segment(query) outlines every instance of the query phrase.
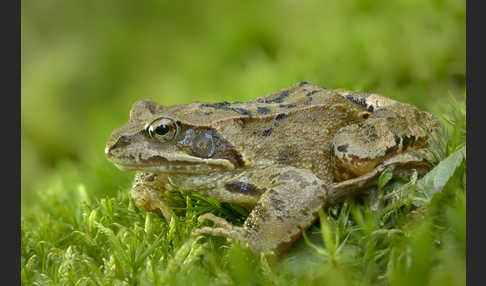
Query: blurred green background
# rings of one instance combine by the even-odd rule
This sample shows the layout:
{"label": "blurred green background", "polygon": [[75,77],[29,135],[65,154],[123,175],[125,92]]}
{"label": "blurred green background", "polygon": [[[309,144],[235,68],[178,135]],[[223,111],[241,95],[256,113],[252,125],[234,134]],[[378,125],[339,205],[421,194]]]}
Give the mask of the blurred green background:
{"label": "blurred green background", "polygon": [[110,194],[129,184],[133,174],[121,172],[105,160],[103,151],[105,142],[113,130],[126,122],[131,105],[138,99],[151,98],[161,104],[169,105],[196,101],[242,101],[252,99],[305,80],[329,88],[343,88],[380,93],[398,100],[414,104],[437,115],[446,107],[449,94],[460,99],[465,91],[465,1],[441,0],[409,0],[387,1],[382,0],[298,1],[124,1],[118,0],[92,1],[41,1],[23,0],[22,4],[21,163],[23,212],[35,203],[35,191],[61,172],[78,172],[78,180],[99,195]]}

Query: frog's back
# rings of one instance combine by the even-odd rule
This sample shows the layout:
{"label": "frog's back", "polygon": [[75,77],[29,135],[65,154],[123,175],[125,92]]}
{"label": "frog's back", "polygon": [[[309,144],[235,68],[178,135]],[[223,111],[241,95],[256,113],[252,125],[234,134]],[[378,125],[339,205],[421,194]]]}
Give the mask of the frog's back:
{"label": "frog's back", "polygon": [[338,130],[345,126],[364,121],[371,110],[376,105],[370,106],[371,99],[379,99],[382,103],[387,104],[396,102],[377,95],[353,92],[341,89],[326,89],[307,82],[302,82],[293,86],[247,102],[232,102],[206,103],[196,102],[188,104],[165,107],[161,106],[158,111],[177,119],[181,119],[186,127],[194,126],[211,129],[215,131],[238,151],[257,162],[272,162],[311,170],[322,179],[328,182],[332,181],[331,146],[334,136]]}
{"label": "frog's back", "polygon": [[[322,179],[328,182],[332,181],[330,146],[335,133],[342,127],[363,120],[359,116],[367,108],[349,100],[342,94],[347,91],[324,89],[308,83],[301,83],[294,86],[242,104],[251,116],[238,116],[222,118],[211,123],[212,127],[226,138],[230,138],[232,144],[257,162],[272,162],[311,170]],[[238,108],[237,103],[228,105],[225,107]]]}
{"label": "frog's back", "polygon": [[326,89],[307,82],[301,82],[289,88],[283,89],[253,100],[246,102],[198,102],[169,106],[160,106],[157,112],[173,116],[175,118],[183,118],[185,122],[191,125],[201,125],[212,126],[221,125],[233,120],[251,121],[274,117],[283,114],[290,114],[311,108],[314,106],[329,105],[345,101],[343,95],[354,93],[340,89]]}

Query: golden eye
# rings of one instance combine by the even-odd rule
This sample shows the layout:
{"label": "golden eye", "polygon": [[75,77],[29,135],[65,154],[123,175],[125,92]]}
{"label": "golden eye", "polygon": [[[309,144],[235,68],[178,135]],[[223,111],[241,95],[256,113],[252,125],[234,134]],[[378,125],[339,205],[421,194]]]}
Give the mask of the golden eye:
{"label": "golden eye", "polygon": [[150,123],[146,124],[145,129],[151,138],[156,138],[165,141],[169,141],[176,137],[180,133],[180,128],[176,121],[169,117],[164,116],[153,119]]}

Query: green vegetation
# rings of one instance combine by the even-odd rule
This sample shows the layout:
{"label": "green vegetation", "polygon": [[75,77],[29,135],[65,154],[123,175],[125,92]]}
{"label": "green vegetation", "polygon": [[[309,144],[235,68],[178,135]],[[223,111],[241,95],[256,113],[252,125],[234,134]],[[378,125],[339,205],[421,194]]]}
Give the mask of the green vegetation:
{"label": "green vegetation", "polygon": [[[46,2],[22,0],[22,169],[21,268],[22,285],[248,285],[465,285],[466,258],[465,111],[465,32],[465,2],[448,0],[350,1],[262,1],[225,2],[221,1],[85,1],[81,3],[57,0]],[[244,221],[246,210],[181,190],[170,197],[178,217],[169,224],[160,216],[135,209],[127,193],[134,174],[120,171],[104,159],[104,145],[111,131],[126,121],[131,104],[139,98],[150,98],[165,105],[195,101],[245,101],[291,85],[303,79],[330,88],[343,88],[380,93],[430,111],[442,119],[446,128],[442,142],[438,142],[437,155],[442,160],[436,171],[421,180],[405,181],[382,176],[378,200],[367,197],[344,203],[321,213],[320,218],[278,263],[252,256],[247,250],[222,238],[189,235],[197,225],[197,215],[210,211],[238,225]]]}

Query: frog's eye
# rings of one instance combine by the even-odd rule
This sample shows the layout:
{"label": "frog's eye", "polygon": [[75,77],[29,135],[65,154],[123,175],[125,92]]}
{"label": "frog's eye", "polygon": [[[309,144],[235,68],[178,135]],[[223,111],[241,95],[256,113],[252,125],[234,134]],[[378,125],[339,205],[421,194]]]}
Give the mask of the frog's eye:
{"label": "frog's eye", "polygon": [[176,137],[180,133],[180,128],[176,121],[171,118],[163,116],[164,117],[159,117],[151,121],[150,123],[146,124],[145,129],[151,138],[155,138],[164,141],[169,141]]}

